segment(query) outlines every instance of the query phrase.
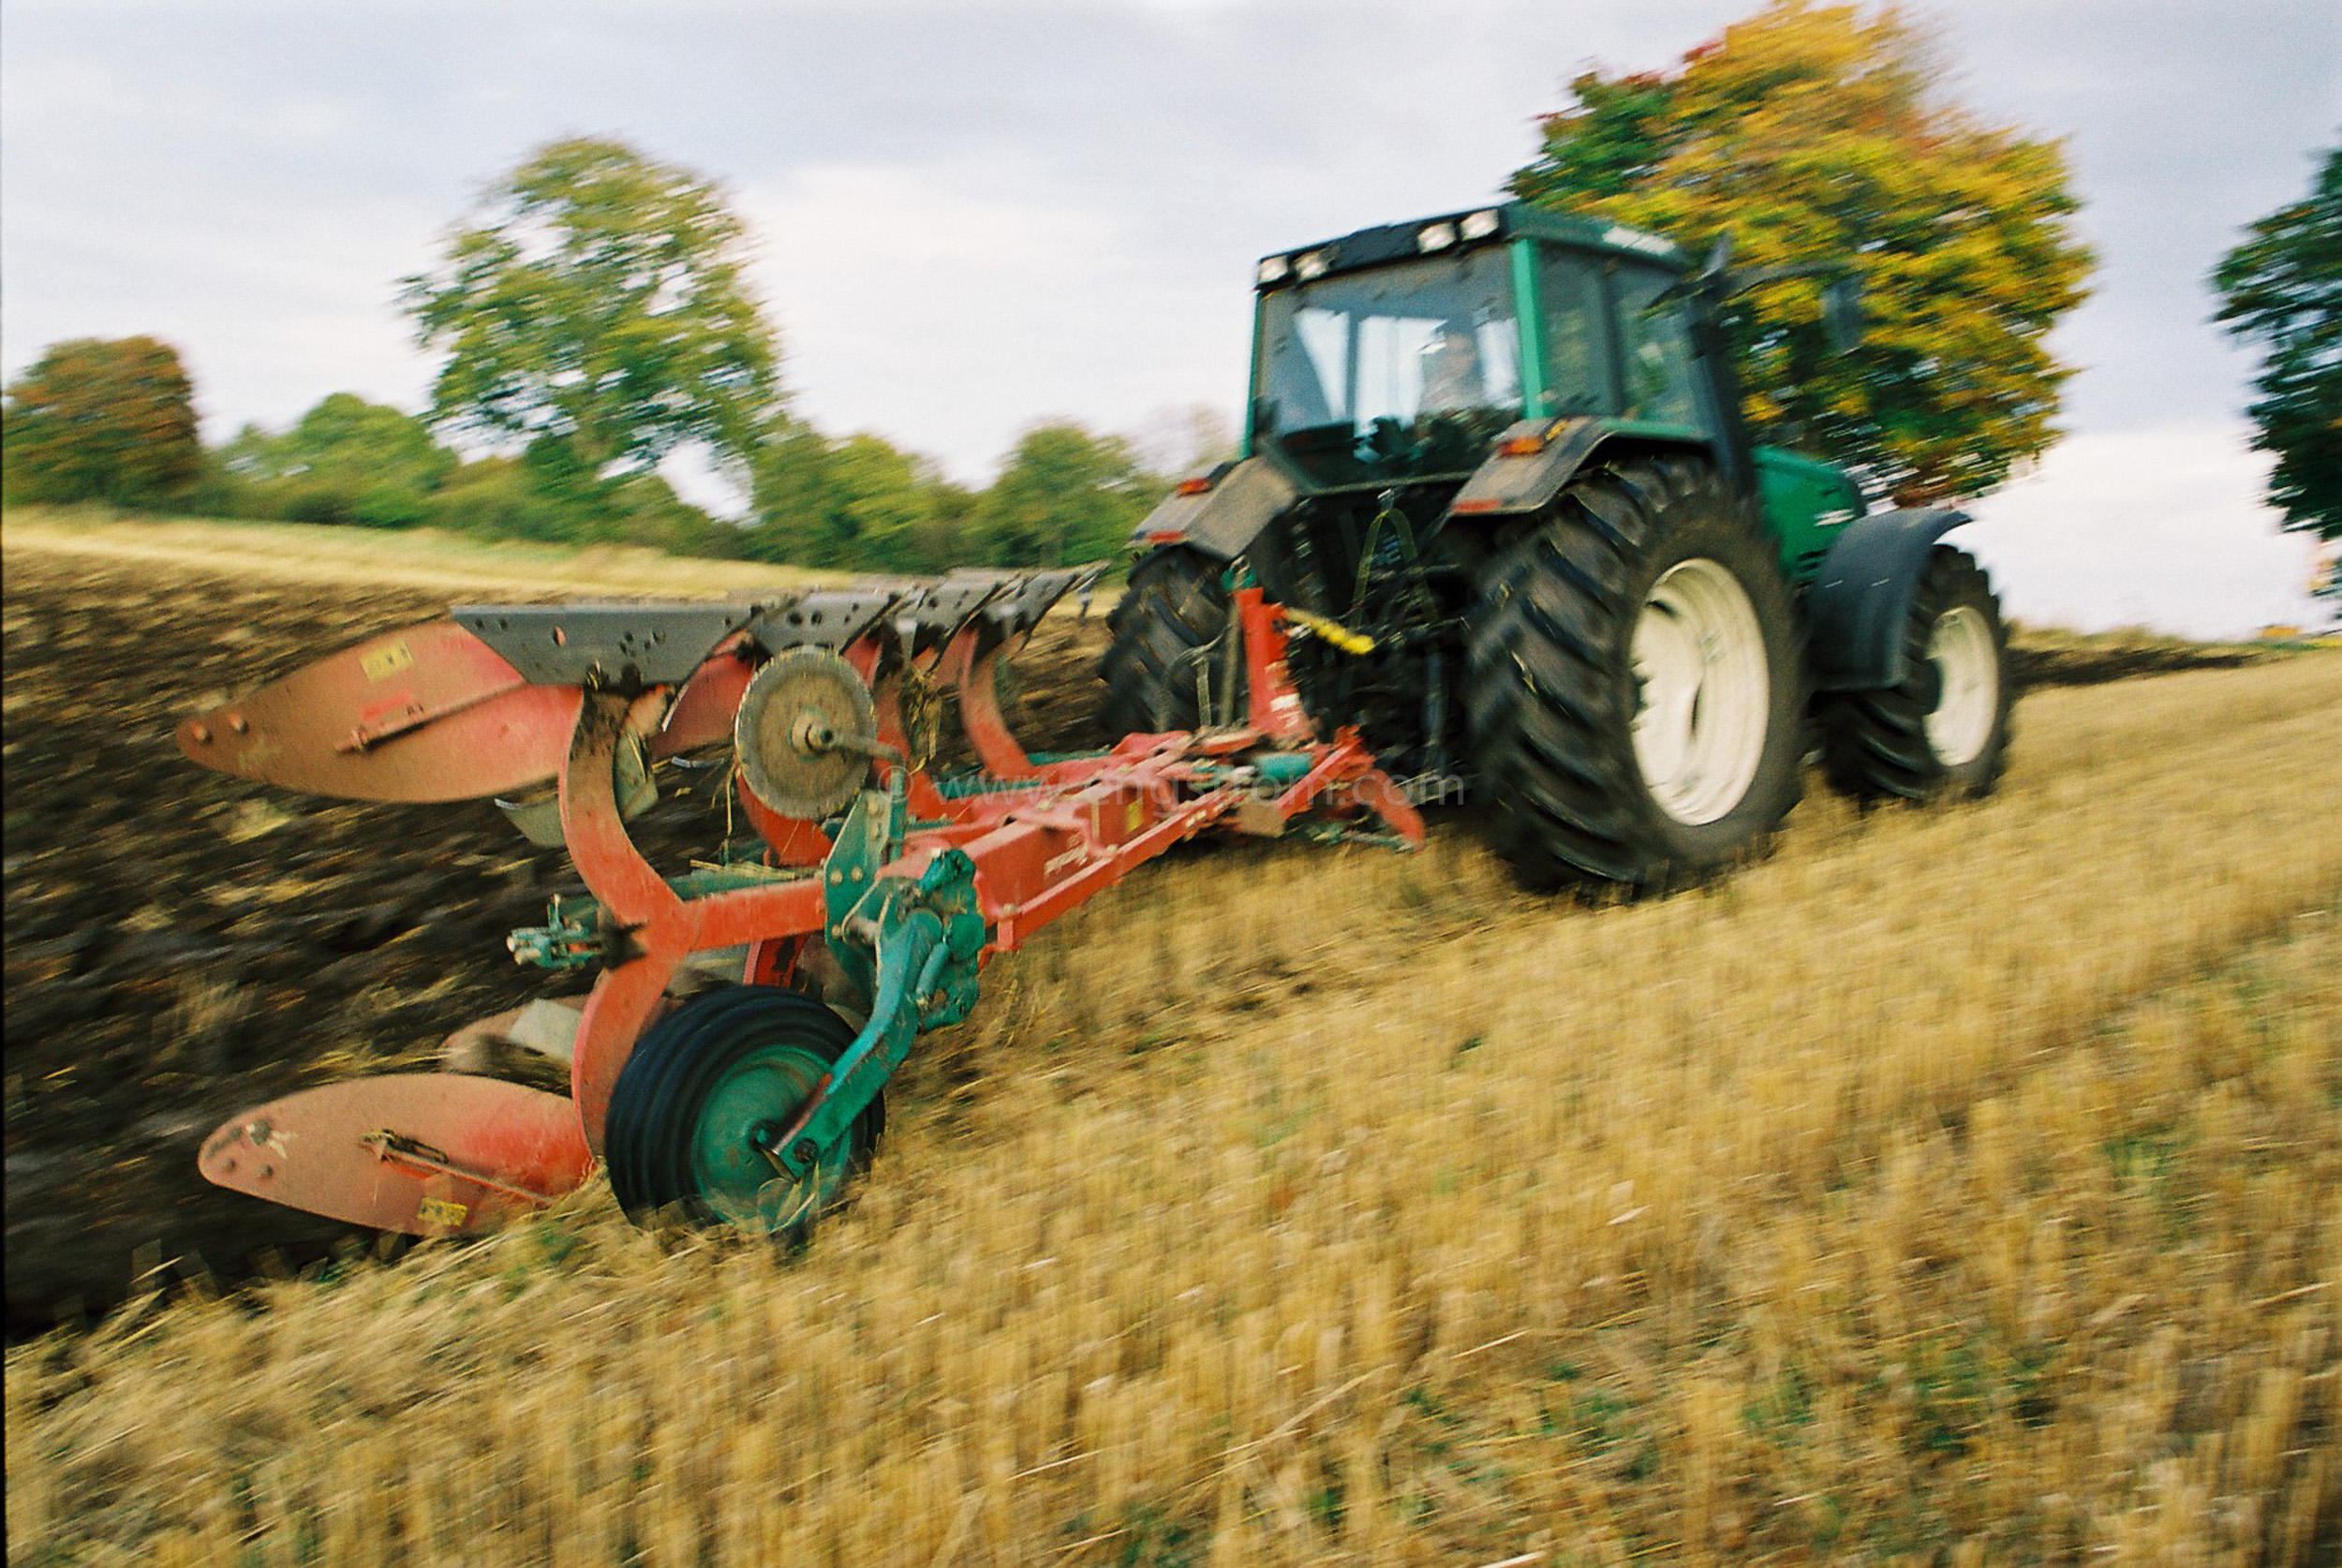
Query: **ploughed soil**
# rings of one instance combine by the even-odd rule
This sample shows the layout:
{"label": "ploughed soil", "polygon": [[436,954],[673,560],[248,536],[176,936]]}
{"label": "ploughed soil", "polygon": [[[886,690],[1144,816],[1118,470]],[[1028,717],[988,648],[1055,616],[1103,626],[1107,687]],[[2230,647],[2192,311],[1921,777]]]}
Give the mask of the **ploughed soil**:
{"label": "ploughed soil", "polygon": [[[5,578],[6,1278],[10,1337],[118,1304],[137,1280],[235,1280],[318,1260],[353,1243],[350,1228],[209,1186],[196,1173],[197,1149],[209,1130],[244,1108],[300,1087],[363,1072],[430,1068],[452,1029],[536,997],[582,993],[586,978],[515,968],[502,947],[510,929],[542,923],[547,895],[578,887],[561,852],[531,847],[489,802],[400,806],[302,797],[188,764],[172,738],[179,719],[374,632],[440,614],[450,597],[411,588],[283,583],[12,548]],[[1001,685],[1013,724],[1039,750],[1104,744],[1089,731],[1103,619],[1052,616]],[[725,831],[720,770],[660,767],[661,800],[633,829],[656,864],[675,868],[713,854]]]}
{"label": "ploughed soil", "polygon": [[[509,930],[541,922],[547,895],[576,886],[560,853],[527,845],[490,804],[389,806],[296,796],[186,764],[172,741],[178,719],[370,633],[439,614],[448,596],[416,588],[290,582],[21,548],[9,551],[5,586],[6,1277],[10,1336],[111,1308],[139,1280],[241,1280],[262,1268],[296,1267],[354,1243],[348,1228],[210,1187],[196,1175],[196,1151],[209,1130],[241,1109],[299,1087],[369,1072],[430,1067],[450,1030],[530,998],[583,991],[585,980],[514,968],[502,950]],[[1055,616],[1003,686],[1013,722],[1036,750],[1106,744],[1092,727],[1102,621]],[[724,831],[719,770],[661,769],[662,800],[635,828],[655,862],[674,867],[712,851]],[[2184,647],[2019,649],[2023,684],[2101,681],[2223,659],[2189,656]]]}

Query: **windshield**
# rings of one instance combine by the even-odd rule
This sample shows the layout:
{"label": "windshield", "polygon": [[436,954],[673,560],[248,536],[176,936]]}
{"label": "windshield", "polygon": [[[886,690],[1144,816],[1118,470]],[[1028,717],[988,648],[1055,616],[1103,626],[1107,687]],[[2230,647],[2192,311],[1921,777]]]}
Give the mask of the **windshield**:
{"label": "windshield", "polygon": [[1253,423],[1255,447],[1273,445],[1315,482],[1328,485],[1372,482],[1470,470],[1496,435],[1521,414],[1518,334],[1507,253],[1500,248],[1481,248],[1456,256],[1412,260],[1279,290],[1263,299],[1260,373]]}

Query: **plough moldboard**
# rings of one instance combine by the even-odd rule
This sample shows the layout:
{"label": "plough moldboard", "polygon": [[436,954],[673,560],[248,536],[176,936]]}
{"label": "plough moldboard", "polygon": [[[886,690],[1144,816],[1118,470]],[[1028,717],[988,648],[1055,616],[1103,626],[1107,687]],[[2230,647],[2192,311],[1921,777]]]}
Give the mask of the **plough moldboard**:
{"label": "plough moldboard", "polygon": [[[1316,736],[1284,670],[1283,612],[1256,587],[1232,582],[1231,648],[1213,649],[1215,664],[1244,671],[1242,708],[1193,731],[1132,734],[1103,753],[1036,758],[1011,734],[995,697],[996,666],[1094,569],[885,581],[713,604],[619,603],[472,607],[360,643],[180,726],[181,749],[207,767],[305,791],[365,800],[423,802],[495,797],[531,837],[563,844],[588,896],[555,900],[546,926],[514,933],[508,945],[519,962],[600,971],[575,1019],[569,1098],[458,1072],[389,1074],[298,1092],[230,1119],[204,1142],[200,1167],[220,1186],[355,1223],[419,1235],[474,1233],[550,1203],[603,1167],[627,1210],[783,1231],[802,1222],[867,1155],[880,1125],[882,1087],[922,1032],[966,1017],[986,961],[1173,845],[1211,829],[1273,836],[1305,813],[1378,823],[1396,843],[1419,844],[1422,822],[1352,730]],[[729,747],[738,810],[754,843],[673,875],[650,865],[628,832],[662,758],[708,757]],[[930,767],[932,712],[952,693],[977,772],[943,779]],[[739,984],[675,998],[679,970],[695,954],[746,948]]]}

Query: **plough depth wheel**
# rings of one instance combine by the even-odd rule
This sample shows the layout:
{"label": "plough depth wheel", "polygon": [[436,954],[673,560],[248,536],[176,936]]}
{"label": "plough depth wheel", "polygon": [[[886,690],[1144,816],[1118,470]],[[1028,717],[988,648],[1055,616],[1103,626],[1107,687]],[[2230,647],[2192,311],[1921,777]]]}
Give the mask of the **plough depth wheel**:
{"label": "plough depth wheel", "polygon": [[849,1173],[868,1161],[883,1125],[883,1100],[876,1100],[855,1119],[841,1145],[823,1152],[809,1179],[792,1178],[774,1157],[810,1097],[855,1035],[853,1028],[827,1007],[799,993],[765,987],[732,986],[689,998],[643,1034],[616,1082],[610,1103],[604,1154],[615,1193],[630,1215],[644,1219],[671,1209],[693,1223],[721,1222],[755,1232],[792,1233],[829,1202]]}

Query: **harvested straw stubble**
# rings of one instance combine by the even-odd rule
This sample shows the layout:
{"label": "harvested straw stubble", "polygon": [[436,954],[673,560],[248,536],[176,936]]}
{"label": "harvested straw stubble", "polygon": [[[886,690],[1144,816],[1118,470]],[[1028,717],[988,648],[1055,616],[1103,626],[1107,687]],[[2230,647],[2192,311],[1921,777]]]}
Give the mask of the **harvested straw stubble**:
{"label": "harvested straw stubble", "polygon": [[[2030,701],[2019,768],[2002,800],[1953,813],[1808,811],[1774,857],[1712,894],[1601,910],[1473,895],[1498,880],[1455,835],[1420,861],[1340,855],[1295,885],[1271,855],[1164,866],[1125,918],[1198,932],[1230,898],[1307,898],[1309,917],[1164,989],[1113,954],[1148,950],[1101,907],[1019,959],[945,1118],[941,1070],[912,1077],[889,1175],[800,1259],[707,1242],[667,1252],[584,1195],[535,1227],[340,1281],[271,1286],[259,1313],[191,1301],[141,1327],[20,1350],[7,1374],[11,1556],[124,1561],[221,1528],[289,1549],[337,1491],[376,1487],[402,1501],[358,1561],[426,1561],[500,1522],[499,1554],[549,1560],[638,1549],[646,1561],[1493,1561],[1547,1549],[1594,1562],[2030,1551],[2056,1560],[2314,1562],[2337,1543],[2335,1276],[2341,1271],[2342,834],[2329,786],[2342,661],[2315,658]],[[529,1454],[591,1454],[558,1484]]]}

